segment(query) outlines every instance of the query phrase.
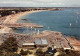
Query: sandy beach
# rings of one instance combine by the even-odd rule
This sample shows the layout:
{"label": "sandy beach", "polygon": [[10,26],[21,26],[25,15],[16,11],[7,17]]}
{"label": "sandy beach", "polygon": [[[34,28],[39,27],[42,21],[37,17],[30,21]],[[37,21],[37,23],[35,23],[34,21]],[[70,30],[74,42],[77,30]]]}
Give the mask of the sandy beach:
{"label": "sandy beach", "polygon": [[[8,15],[10,16],[5,16],[5,21],[4,19],[3,24],[9,23],[12,24],[16,23],[19,19],[21,17],[25,15],[27,15],[31,13],[36,12],[43,11],[41,10],[35,10],[37,11],[32,11],[20,12],[16,14]],[[2,27],[0,30],[0,33],[7,33],[11,32],[11,28],[7,27],[7,29],[5,25],[3,29]]]}
{"label": "sandy beach", "polygon": [[7,16],[6,15],[6,20],[2,23],[16,23],[20,17],[24,16],[22,15],[27,15],[34,12],[38,12],[42,10],[35,10],[37,11],[32,11],[20,12],[19,13]]}

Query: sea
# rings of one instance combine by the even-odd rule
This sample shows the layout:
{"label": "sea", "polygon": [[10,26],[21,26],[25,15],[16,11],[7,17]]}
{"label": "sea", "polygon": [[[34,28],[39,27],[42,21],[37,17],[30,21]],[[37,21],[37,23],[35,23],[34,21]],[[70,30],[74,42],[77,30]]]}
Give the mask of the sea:
{"label": "sea", "polygon": [[16,29],[14,29],[14,32],[18,33],[27,34],[31,34],[35,32],[36,32],[36,34],[39,29],[40,33],[45,30],[55,31],[62,32],[63,35],[70,36],[74,36],[80,38],[80,8],[61,8],[61,10],[49,11],[43,11],[31,13],[27,15],[22,16],[17,22],[20,23],[29,23],[30,22],[42,25],[45,27],[41,28],[35,28],[33,29],[25,27]]}

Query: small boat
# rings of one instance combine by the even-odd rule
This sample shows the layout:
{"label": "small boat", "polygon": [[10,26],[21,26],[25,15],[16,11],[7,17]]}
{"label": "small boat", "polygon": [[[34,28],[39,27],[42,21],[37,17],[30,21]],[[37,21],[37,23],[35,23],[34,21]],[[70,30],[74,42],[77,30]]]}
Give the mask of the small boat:
{"label": "small boat", "polygon": [[70,24],[70,28],[72,26],[71,22]]}
{"label": "small boat", "polygon": [[28,20],[26,19],[21,19],[24,20]]}

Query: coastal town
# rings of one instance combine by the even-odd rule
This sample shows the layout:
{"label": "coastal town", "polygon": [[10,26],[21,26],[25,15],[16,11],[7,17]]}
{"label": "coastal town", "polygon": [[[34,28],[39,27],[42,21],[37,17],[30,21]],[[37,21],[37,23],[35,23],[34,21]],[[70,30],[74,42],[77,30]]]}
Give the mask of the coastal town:
{"label": "coastal town", "polygon": [[[15,8],[13,9],[10,8],[6,9],[2,9],[1,7],[0,12],[0,45],[5,42],[6,39],[8,38],[12,38],[12,37],[16,38],[16,40],[18,43],[19,49],[22,49],[35,50],[39,48],[42,48],[43,50],[47,50],[49,46],[50,47],[53,49],[57,49],[72,50],[76,50],[80,51],[80,47],[79,49],[80,45],[80,42],[76,40],[77,41],[74,45],[71,41],[72,41],[70,38],[70,37],[64,35],[60,32],[55,31],[45,30],[40,33],[38,29],[38,31],[35,32],[37,33],[33,33],[30,35],[26,33],[27,34],[15,33],[13,30],[14,27],[15,29],[18,28],[26,27],[27,29],[27,27],[31,29],[39,28],[43,28],[45,26],[43,25],[42,25],[34,23],[18,23],[16,22],[20,19],[19,18],[26,14],[27,15],[34,12],[46,11],[51,10],[49,11],[60,10],[62,9],[52,8],[26,8],[28,9],[24,8],[20,9],[20,10]],[[4,16],[3,13],[6,13]],[[7,13],[10,12],[10,14]],[[75,41],[75,40],[76,39],[72,40]],[[79,44],[76,44],[77,43]]]}

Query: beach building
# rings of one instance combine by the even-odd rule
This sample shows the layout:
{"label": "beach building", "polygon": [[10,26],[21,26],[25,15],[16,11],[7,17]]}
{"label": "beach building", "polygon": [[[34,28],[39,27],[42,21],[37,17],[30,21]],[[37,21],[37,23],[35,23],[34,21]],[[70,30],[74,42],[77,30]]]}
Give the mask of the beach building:
{"label": "beach building", "polygon": [[23,43],[22,46],[24,48],[32,50],[36,48],[36,47],[35,43]]}
{"label": "beach building", "polygon": [[33,47],[36,45],[33,43],[23,43],[24,44],[21,46],[25,47],[29,47],[27,48]]}
{"label": "beach building", "polygon": [[48,43],[46,39],[36,39],[35,41],[36,47],[47,47],[48,45]]}
{"label": "beach building", "polygon": [[31,43],[27,43],[27,42],[22,44],[22,47],[29,48],[39,48],[37,47],[41,48],[49,46],[48,45],[48,43],[46,39],[38,39],[34,40],[36,42]]}

